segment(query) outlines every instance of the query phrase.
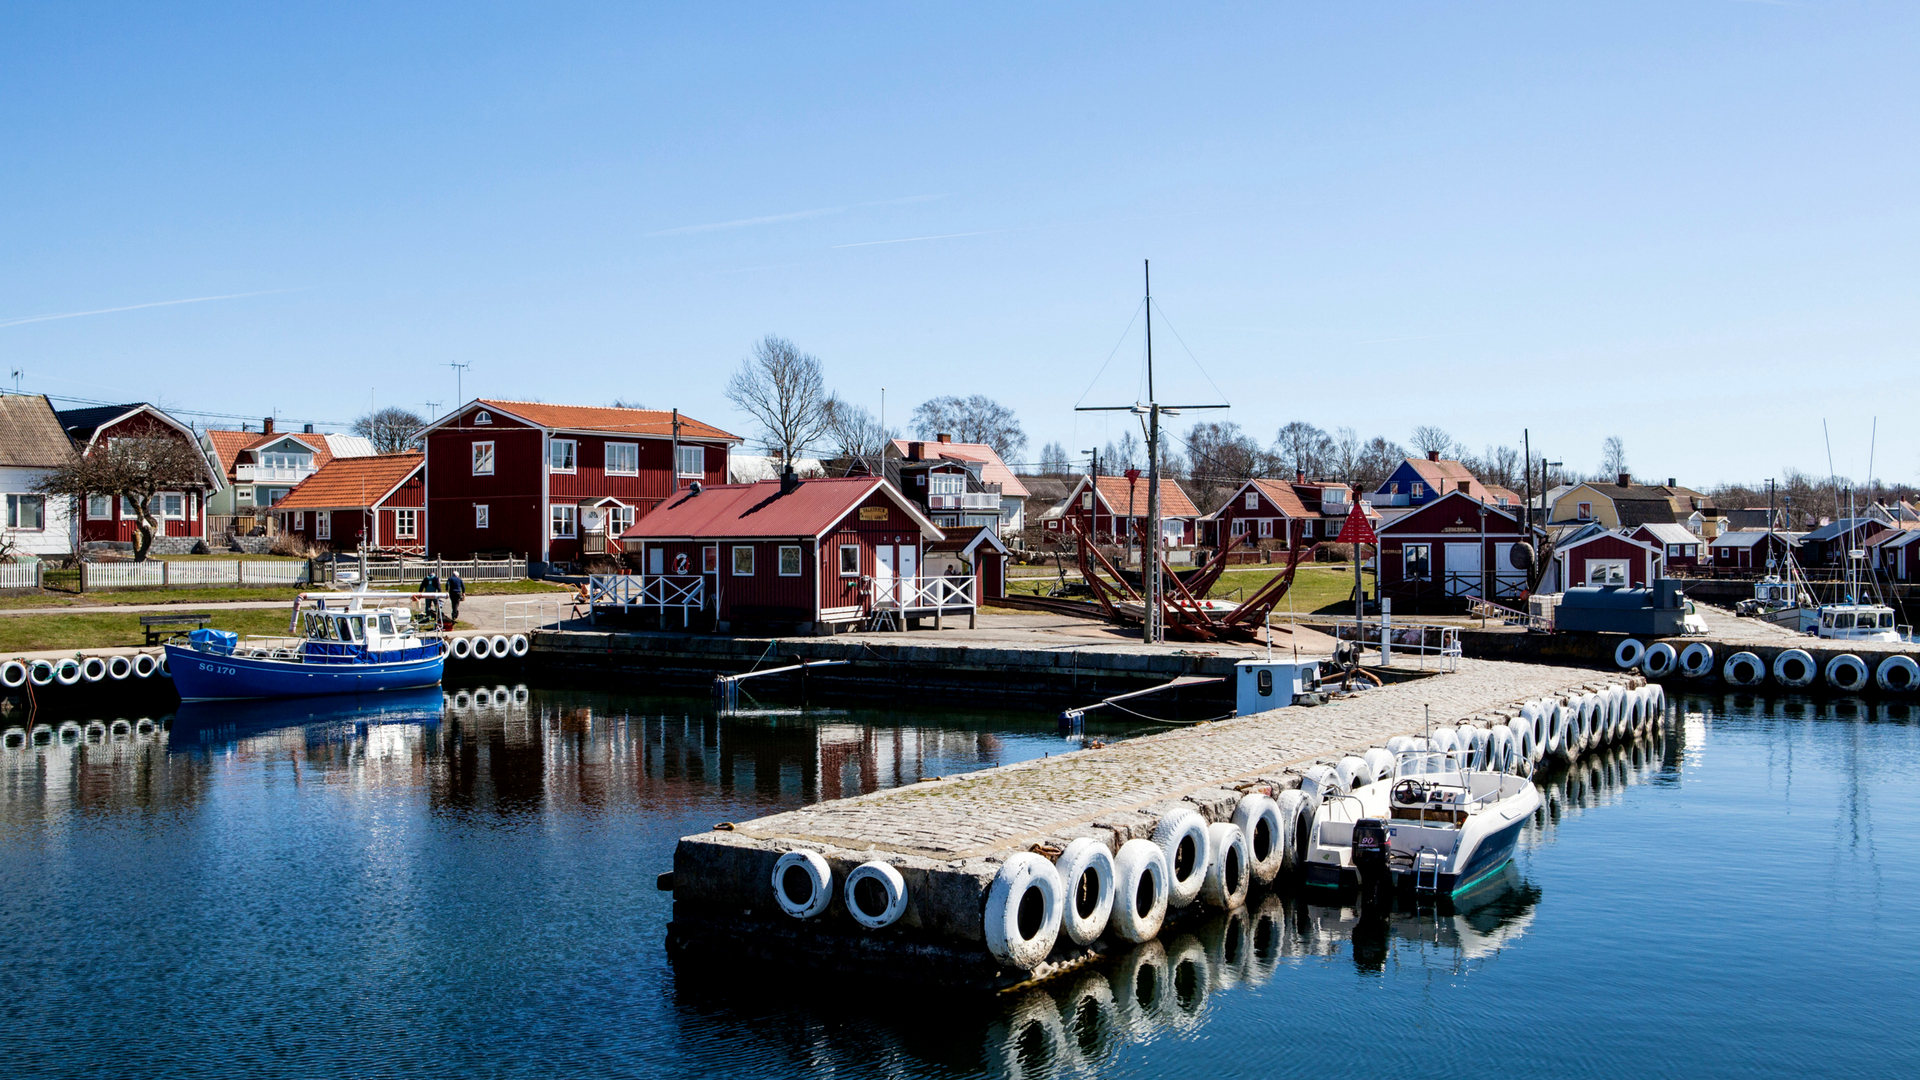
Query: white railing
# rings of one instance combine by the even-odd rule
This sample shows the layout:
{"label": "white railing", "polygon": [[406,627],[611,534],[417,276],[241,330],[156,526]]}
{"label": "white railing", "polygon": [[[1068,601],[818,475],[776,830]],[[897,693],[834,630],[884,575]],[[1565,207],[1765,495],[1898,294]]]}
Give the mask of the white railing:
{"label": "white railing", "polygon": [[38,560],[33,560],[0,564],[0,589],[36,588],[41,586],[41,574],[44,564]]}
{"label": "white railing", "polygon": [[704,608],[704,577],[694,577],[678,579],[661,576],[648,576],[642,579],[641,606],[682,609],[683,612]]}
{"label": "white railing", "polygon": [[149,587],[178,588],[220,585],[295,585],[308,583],[310,564],[304,560],[152,560],[141,562],[82,564],[82,590],[124,587]]}
{"label": "white railing", "polygon": [[317,470],[313,467],[292,467],[243,464],[236,467],[236,480],[240,482],[278,482],[297,483],[311,476]]}
{"label": "white railing", "polygon": [[1406,652],[1415,654],[1422,669],[1428,668],[1428,657],[1433,657],[1440,671],[1456,672],[1461,654],[1460,627],[1444,624],[1396,623],[1388,616],[1383,619],[1357,621],[1351,618],[1333,620],[1334,637],[1343,641],[1358,641],[1362,646],[1379,650],[1381,665],[1391,664],[1395,653]]}
{"label": "white railing", "polygon": [[508,629],[528,633],[534,630],[559,626],[565,619],[563,609],[571,602],[549,599],[518,600],[503,603],[503,622]]}
{"label": "white railing", "polygon": [[661,611],[680,610],[684,626],[690,623],[692,613],[705,609],[705,579],[701,576],[670,577],[662,575],[611,574],[588,576],[588,599],[593,609],[618,608],[623,611],[636,607]]}
{"label": "white railing", "polygon": [[[449,560],[408,556],[377,556],[366,559],[365,580],[372,583],[417,583],[430,573],[438,576],[443,586],[453,572],[458,572],[465,582],[520,580],[526,577],[526,560],[518,558],[491,560]],[[331,574],[337,580],[360,580],[361,559],[347,552],[338,556],[331,564]]]}
{"label": "white railing", "polygon": [[874,579],[874,601],[876,607],[900,610],[940,610],[969,609],[975,606],[974,591],[975,577],[935,577]]}
{"label": "white railing", "polygon": [[1525,612],[1496,603],[1474,598],[1469,601],[1469,614],[1484,620],[1497,620],[1510,625],[1522,625],[1532,629],[1551,631],[1553,627],[1553,619],[1535,613]]}
{"label": "white railing", "polygon": [[607,607],[618,607],[624,610],[641,602],[643,578],[637,575],[621,574],[590,575],[588,579],[588,601],[594,608]]}

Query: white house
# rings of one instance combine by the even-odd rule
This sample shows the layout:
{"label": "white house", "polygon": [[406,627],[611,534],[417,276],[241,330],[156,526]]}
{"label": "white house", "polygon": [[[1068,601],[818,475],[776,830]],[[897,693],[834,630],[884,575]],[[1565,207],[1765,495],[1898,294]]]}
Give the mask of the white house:
{"label": "white house", "polygon": [[18,553],[50,557],[71,555],[76,548],[76,524],[70,499],[40,495],[33,491],[33,482],[75,459],[75,449],[47,399],[42,395],[0,394],[0,490],[5,497],[4,539]]}

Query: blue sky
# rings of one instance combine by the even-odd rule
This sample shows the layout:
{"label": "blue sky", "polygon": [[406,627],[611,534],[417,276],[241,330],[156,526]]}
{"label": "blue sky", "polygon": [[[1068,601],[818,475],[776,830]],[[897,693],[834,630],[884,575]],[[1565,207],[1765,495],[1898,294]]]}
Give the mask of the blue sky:
{"label": "blue sky", "polygon": [[1577,468],[1597,468],[1604,437],[1619,433],[1638,472],[1703,484],[1826,467],[1820,419],[1833,420],[1839,470],[1864,475],[1869,417],[1880,417],[1879,475],[1920,479],[1915,382],[1920,7],[1911,4],[1665,0],[1647,3],[892,6],[720,5],[5,5],[0,13],[0,357],[26,390],[328,423],[386,404],[452,403],[459,361],[467,394],[601,404],[621,396],[749,432],[722,394],[725,377],[760,335],[777,332],[823,358],[834,389],[899,421],[927,396],[984,392],[1016,408],[1032,440],[1082,448],[1118,435],[1121,422],[1070,411],[1135,397],[1141,259],[1154,263],[1163,398],[1229,399],[1229,417],[1264,440],[1291,418],[1396,437],[1433,422],[1474,448],[1521,437]]}

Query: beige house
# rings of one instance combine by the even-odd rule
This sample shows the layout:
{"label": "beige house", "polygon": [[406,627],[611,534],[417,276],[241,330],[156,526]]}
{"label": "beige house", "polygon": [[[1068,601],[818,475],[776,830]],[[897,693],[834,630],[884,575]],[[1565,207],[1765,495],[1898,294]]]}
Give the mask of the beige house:
{"label": "beige house", "polygon": [[1666,485],[1633,484],[1631,475],[1622,473],[1615,482],[1584,482],[1558,491],[1548,505],[1547,520],[1550,525],[1567,525],[1593,521],[1611,529],[1631,529],[1650,524],[1678,524],[1708,542],[1721,533],[1725,517],[1710,498],[1694,490],[1680,487],[1671,478]]}

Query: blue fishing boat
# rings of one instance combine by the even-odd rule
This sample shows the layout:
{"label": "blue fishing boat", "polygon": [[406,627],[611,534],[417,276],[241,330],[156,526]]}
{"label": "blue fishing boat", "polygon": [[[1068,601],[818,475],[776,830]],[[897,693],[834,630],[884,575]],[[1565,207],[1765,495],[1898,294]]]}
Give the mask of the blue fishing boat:
{"label": "blue fishing boat", "polygon": [[[185,644],[169,643],[165,646],[169,669],[181,699],[195,701],[371,693],[435,687],[441,682],[447,645],[433,621],[418,623],[410,603],[445,599],[441,593],[390,594],[363,591],[341,594],[301,594],[294,605],[287,638],[241,638],[232,632],[208,629],[193,630]],[[374,606],[385,601],[398,601],[390,606]]]}

